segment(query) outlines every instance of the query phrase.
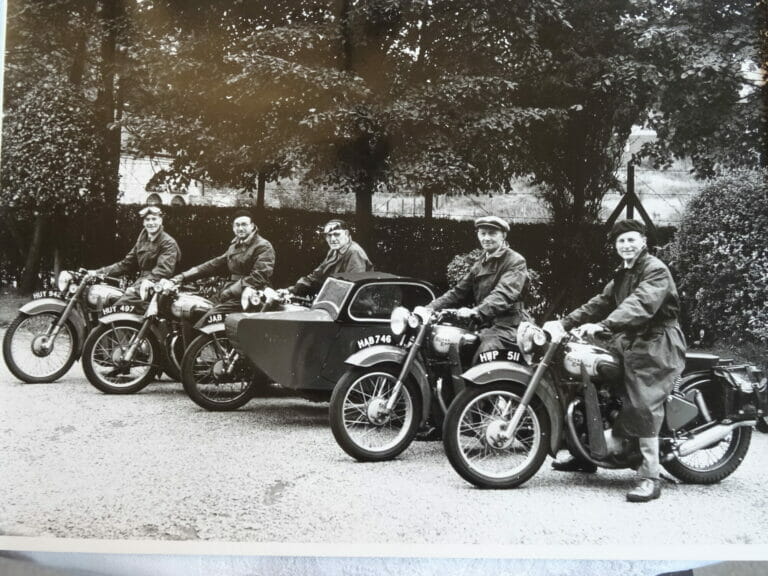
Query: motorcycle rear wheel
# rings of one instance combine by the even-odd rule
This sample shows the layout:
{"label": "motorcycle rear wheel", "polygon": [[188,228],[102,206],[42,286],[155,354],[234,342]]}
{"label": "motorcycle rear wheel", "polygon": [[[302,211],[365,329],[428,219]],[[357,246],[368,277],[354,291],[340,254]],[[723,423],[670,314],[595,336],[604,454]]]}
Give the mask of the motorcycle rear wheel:
{"label": "motorcycle rear wheel", "polygon": [[82,362],[85,375],[94,387],[107,394],[133,394],[147,386],[154,378],[162,358],[161,346],[152,335],[147,335],[140,344],[130,364],[120,369],[117,361],[122,349],[126,348],[132,337],[139,332],[140,327],[133,322],[117,322],[109,325],[100,324],[92,330],[86,340],[83,350]]}
{"label": "motorcycle rear wheel", "polygon": [[212,335],[202,334],[193,339],[184,355],[181,364],[182,383],[187,394],[198,406],[210,411],[230,411],[238,409],[249,402],[259,385],[257,373],[246,359],[238,359],[232,373],[219,375],[215,372],[223,368],[224,357],[221,352],[228,352],[233,348],[224,334],[216,336],[222,350],[217,347]]}
{"label": "motorcycle rear wheel", "polygon": [[[716,484],[734,472],[742,462],[748,450],[751,441],[752,429],[748,427],[741,427],[735,429],[721,441],[683,457],[662,464],[673,475],[686,483],[701,484]],[[713,419],[717,421],[726,417],[722,403],[722,385],[708,378],[695,381],[680,391],[692,402],[694,390],[701,392]],[[681,430],[683,437],[687,428],[691,429],[706,423],[700,415]]]}
{"label": "motorcycle rear wheel", "polygon": [[397,380],[400,367],[393,365],[380,365],[367,368],[352,368],[345,373],[334,388],[330,403],[330,423],[333,434],[340,447],[349,455],[361,462],[371,462],[391,460],[400,454],[410,445],[417,433],[423,406],[420,390],[415,380],[410,376],[406,379],[391,413],[376,420],[377,408],[381,409],[390,397]]}
{"label": "motorcycle rear wheel", "polygon": [[532,477],[539,469],[546,458],[551,430],[549,417],[543,404],[535,397],[525,411],[516,432],[503,447],[492,447],[488,435],[505,421],[499,416],[508,407],[513,413],[524,395],[525,389],[521,384],[505,382],[478,387],[467,388],[453,401],[447,412],[443,430],[443,443],[449,462],[457,473],[468,482],[480,488],[503,489],[518,487]]}
{"label": "motorcycle rear wheel", "polygon": [[68,319],[62,326],[50,351],[46,353],[36,352],[36,342],[47,333],[48,329],[57,323],[61,315],[56,312],[45,312],[33,315],[19,314],[8,327],[3,339],[3,355],[10,372],[17,378],[27,383],[48,383],[56,381],[69,371],[76,359],[78,353],[79,343],[74,325]]}

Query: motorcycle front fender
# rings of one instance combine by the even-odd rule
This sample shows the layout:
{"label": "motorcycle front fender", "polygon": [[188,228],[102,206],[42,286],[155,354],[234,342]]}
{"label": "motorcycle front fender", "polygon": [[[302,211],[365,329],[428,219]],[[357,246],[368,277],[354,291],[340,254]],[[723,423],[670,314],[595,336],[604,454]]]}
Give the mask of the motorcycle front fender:
{"label": "motorcycle front fender", "polygon": [[[389,345],[375,345],[358,351],[346,359],[345,363],[352,366],[367,368],[383,363],[391,363],[402,366],[409,350]],[[431,394],[428,375],[426,369],[417,356],[412,364],[410,373],[412,374],[419,386],[423,400],[422,413],[422,424],[430,414]]]}
{"label": "motorcycle front fender", "polygon": [[[100,324],[109,325],[120,322],[128,322],[133,323],[139,326],[145,321],[145,317],[141,315],[131,313],[120,312],[109,314],[102,317],[98,320]],[[165,350],[165,334],[162,328],[159,326],[157,321],[150,320],[149,330],[152,336],[160,347]]]}
{"label": "motorcycle front fender", "polygon": [[[28,316],[32,316],[44,313],[56,313],[61,314],[65,309],[68,303],[66,300],[55,298],[42,298],[25,303],[19,310],[19,314],[23,314]],[[68,319],[74,327],[76,332],[78,350],[77,357],[79,356],[82,346],[86,336],[87,324],[85,319],[77,306],[73,306]]]}
{"label": "motorcycle front fender", "polygon": [[[527,388],[533,375],[532,369],[509,361],[493,361],[487,363],[477,364],[465,372],[462,377],[469,386],[482,387],[498,382],[515,382]],[[560,404],[558,392],[554,383],[545,375],[535,393],[543,403],[547,411],[551,423],[550,454],[554,457],[560,448],[564,429],[564,422],[563,409]]]}
{"label": "motorcycle front fender", "polygon": [[203,326],[198,327],[196,326],[195,328],[198,332],[209,335],[215,332],[225,332],[225,326],[224,322],[216,322],[211,324],[207,324]]}

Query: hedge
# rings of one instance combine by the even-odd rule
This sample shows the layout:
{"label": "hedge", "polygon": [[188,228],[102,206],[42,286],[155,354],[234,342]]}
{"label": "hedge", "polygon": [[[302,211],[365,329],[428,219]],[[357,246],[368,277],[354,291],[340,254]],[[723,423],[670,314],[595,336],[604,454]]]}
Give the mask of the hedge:
{"label": "hedge", "polygon": [[[354,238],[359,240],[378,270],[421,278],[432,282],[442,289],[447,288],[446,269],[452,258],[478,247],[472,222],[447,219],[434,219],[428,241],[423,218],[374,218],[368,240],[362,240],[353,215],[344,215],[351,225]],[[509,245],[525,256],[530,267],[540,272],[545,300],[550,301],[581,267],[586,267],[584,286],[568,294],[562,306],[572,305],[590,296],[603,285],[617,261],[602,226],[590,225],[578,230],[583,243],[575,246],[570,239],[574,232],[557,230],[550,224],[514,224],[508,236]],[[118,260],[131,248],[142,226],[135,205],[119,205],[117,212],[118,226],[111,226],[105,218],[95,215],[76,217],[56,226],[56,232],[48,235],[46,253],[52,254],[54,242],[60,249],[62,267],[98,267]],[[290,284],[316,266],[326,254],[328,247],[319,231],[324,222],[337,215],[292,209],[268,209],[255,218],[261,234],[275,246],[277,259],[273,283],[277,287]],[[231,221],[236,208],[222,207],[184,206],[165,209],[164,229],[177,240],[182,251],[181,268],[187,268],[223,252],[232,238]],[[17,276],[24,261],[10,251],[4,237],[0,236],[0,272],[6,282]],[[673,229],[660,229],[659,238],[662,242],[672,237]],[[52,270],[52,262],[49,256],[43,263],[43,271]]]}

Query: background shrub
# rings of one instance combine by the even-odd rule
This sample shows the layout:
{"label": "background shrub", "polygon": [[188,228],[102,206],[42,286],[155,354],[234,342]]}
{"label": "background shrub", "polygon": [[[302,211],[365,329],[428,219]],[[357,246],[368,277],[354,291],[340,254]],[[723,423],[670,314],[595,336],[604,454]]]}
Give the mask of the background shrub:
{"label": "background shrub", "polygon": [[687,317],[686,322],[689,334],[697,339],[702,328],[707,334],[707,340],[719,339],[754,340],[768,344],[768,188],[766,171],[739,171],[713,181],[689,204],[675,240],[666,251],[676,277]]}

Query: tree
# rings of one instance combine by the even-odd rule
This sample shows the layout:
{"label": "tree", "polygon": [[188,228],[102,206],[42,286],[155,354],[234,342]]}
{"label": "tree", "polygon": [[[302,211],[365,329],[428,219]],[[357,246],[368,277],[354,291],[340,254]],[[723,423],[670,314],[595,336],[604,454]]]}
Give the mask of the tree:
{"label": "tree", "polygon": [[34,223],[31,245],[27,253],[23,276],[18,288],[21,293],[31,292],[34,287],[40,259],[44,232],[55,217],[64,217],[104,202],[105,190],[104,175],[99,163],[100,141],[93,135],[98,133],[96,113],[84,104],[79,94],[68,84],[44,82],[25,95],[5,118],[3,139],[0,199],[5,207],[14,211],[16,216],[29,215]]}

